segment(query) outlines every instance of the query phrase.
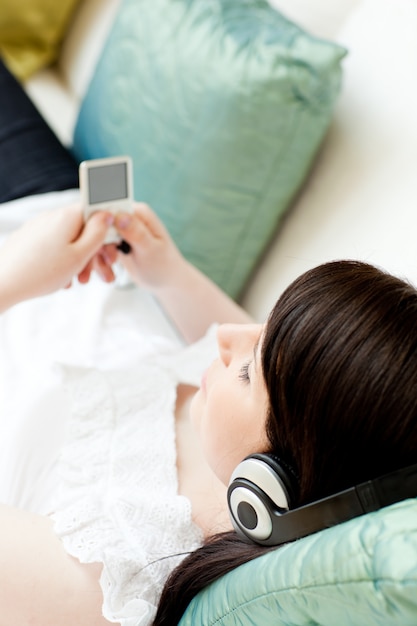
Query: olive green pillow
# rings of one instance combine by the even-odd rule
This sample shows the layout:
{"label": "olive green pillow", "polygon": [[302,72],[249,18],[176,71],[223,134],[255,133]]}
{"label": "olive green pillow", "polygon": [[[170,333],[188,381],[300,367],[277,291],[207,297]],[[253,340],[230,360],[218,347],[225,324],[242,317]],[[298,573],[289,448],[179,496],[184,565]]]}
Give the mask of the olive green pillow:
{"label": "olive green pillow", "polygon": [[0,19],[0,55],[13,73],[21,80],[27,79],[33,73],[56,60],[61,42],[67,25],[79,0],[1,0]]}
{"label": "olive green pillow", "polygon": [[74,153],[79,160],[129,153],[133,159],[136,198],[149,203],[160,215],[185,256],[235,298],[239,295],[289,203],[305,177],[328,126],[341,81],[341,60],[347,52],[337,45],[311,36],[262,0],[123,0],[113,27],[81,108],[74,136]]}

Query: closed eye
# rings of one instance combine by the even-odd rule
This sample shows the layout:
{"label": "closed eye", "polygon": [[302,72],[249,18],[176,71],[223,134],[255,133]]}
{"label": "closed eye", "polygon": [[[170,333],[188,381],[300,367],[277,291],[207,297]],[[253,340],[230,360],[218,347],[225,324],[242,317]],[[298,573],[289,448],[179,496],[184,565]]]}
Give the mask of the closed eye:
{"label": "closed eye", "polygon": [[239,379],[246,383],[250,382],[249,371],[250,362],[247,362],[241,366],[239,373]]}

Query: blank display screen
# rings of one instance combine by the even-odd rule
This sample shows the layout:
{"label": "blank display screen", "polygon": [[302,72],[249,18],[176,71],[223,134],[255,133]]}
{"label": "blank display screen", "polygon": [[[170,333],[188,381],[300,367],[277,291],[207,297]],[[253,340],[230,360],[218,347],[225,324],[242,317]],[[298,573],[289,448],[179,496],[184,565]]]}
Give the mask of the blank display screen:
{"label": "blank display screen", "polygon": [[127,169],[126,164],[121,163],[97,167],[89,168],[88,172],[89,186],[89,203],[94,204],[128,198]]}

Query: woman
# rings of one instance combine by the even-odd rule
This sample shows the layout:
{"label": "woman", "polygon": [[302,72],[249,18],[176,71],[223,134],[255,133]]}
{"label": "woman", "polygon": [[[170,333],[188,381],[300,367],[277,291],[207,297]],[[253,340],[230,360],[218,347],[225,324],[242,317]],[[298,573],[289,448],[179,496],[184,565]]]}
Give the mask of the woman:
{"label": "woman", "polygon": [[[144,351],[145,365],[111,374],[64,366],[64,380],[74,397],[69,401],[60,379],[46,369],[44,353],[33,354],[33,368],[17,358],[16,376],[21,369],[22,383],[8,379],[7,396],[13,396],[4,413],[13,424],[10,440],[2,437],[2,463],[15,444],[18,451],[11,463],[31,485],[25,489],[25,501],[17,500],[18,507],[2,507],[0,516],[3,563],[0,597],[3,619],[12,624],[106,624],[149,624],[160,589],[168,571],[178,562],[180,554],[200,546],[204,535],[230,528],[225,502],[226,487],[203,459],[187,414],[209,356],[217,351],[213,334],[188,352],[138,336],[136,347]],[[25,316],[23,300],[69,286],[74,275],[86,283],[94,267],[107,281],[113,278],[112,264],[118,251],[112,246],[100,249],[107,229],[113,222],[111,215],[96,213],[84,227],[80,208],[72,207],[40,216],[11,235],[0,250],[0,309],[17,308],[4,314],[4,322]],[[149,287],[188,342],[200,339],[212,322],[249,322],[248,315],[181,257],[158,218],[145,205],[137,205],[135,217],[118,216],[113,223],[133,250],[122,259],[135,280]],[[258,423],[251,414],[259,415],[258,401],[244,408],[253,427],[242,442],[242,449],[229,464],[255,449],[253,440],[264,439],[262,414]],[[241,336],[240,359],[251,354],[261,328],[251,324]],[[32,434],[24,453],[13,440],[18,413],[23,415],[21,431],[27,430]],[[48,488],[19,468],[19,455],[25,467],[39,448],[43,457],[33,462]],[[87,423],[77,413],[81,401],[90,401],[103,391]],[[69,343],[76,342],[78,328],[68,307],[64,306]],[[245,402],[246,386],[239,378],[233,378],[234,401]],[[149,397],[151,385],[158,383],[150,401],[157,407],[151,416],[140,403],[146,393]],[[45,327],[53,323],[52,299],[45,303]],[[108,412],[101,402],[110,388],[112,405]],[[48,448],[49,441],[64,452],[58,460]],[[233,326],[219,332],[225,345]],[[134,386],[142,389],[138,397],[126,396]],[[49,335],[46,353],[52,342],[66,339]],[[64,430],[68,425],[73,437],[68,444]],[[266,400],[262,384],[259,390],[261,406]],[[98,459],[105,460],[107,467],[97,470]],[[224,479],[229,470],[226,465],[218,472]],[[78,391],[85,384],[89,386],[87,394]],[[47,395],[36,394],[42,384]],[[88,376],[99,376],[90,386]],[[163,387],[169,387],[167,400],[163,395]],[[142,469],[133,468],[127,473],[129,462]],[[113,475],[104,474],[111,463]],[[136,506],[137,501],[147,501],[146,506]],[[57,486],[64,481],[64,494]],[[14,472],[6,471],[12,483]],[[143,482],[143,499],[138,497]],[[67,416],[69,405],[76,408]],[[126,417],[125,406],[133,412]],[[135,531],[144,533],[139,540]],[[86,423],[92,430],[86,435]],[[177,420],[171,424],[172,412]]]}
{"label": "woman", "polygon": [[[147,421],[143,427],[130,412],[132,399],[128,388],[137,380],[136,372],[102,373],[71,370],[67,382],[74,387],[77,438],[64,448],[64,460],[70,467],[69,482],[83,482],[81,491],[67,490],[63,498],[48,499],[43,516],[9,508],[2,509],[0,604],[5,623],[54,625],[119,623],[123,626],[176,623],[193,595],[212,580],[265,550],[241,541],[231,529],[226,499],[227,485],[234,468],[248,454],[264,452],[277,454],[297,476],[296,504],[301,504],[417,460],[416,430],[417,402],[415,398],[417,295],[412,287],[367,265],[354,262],[330,263],[305,274],[282,295],[265,326],[250,323],[247,314],[183,259],[161,223],[147,206],[138,204],[134,216],[118,215],[113,224],[133,250],[121,259],[135,281],[150,290],[188,342],[199,341],[213,322],[221,324],[217,331],[218,356],[203,376],[199,390],[187,369],[196,364],[195,352],[206,350],[204,340],[184,352],[176,351],[159,356],[147,353],[145,366],[138,370],[145,383],[140,396]],[[115,247],[100,248],[107,226],[114,221],[108,214],[97,214],[84,228],[78,208],[57,212],[56,223],[42,218],[12,236],[0,253],[7,280],[1,299],[3,309],[29,297],[69,285],[74,274],[86,283],[93,268],[111,281]],[[171,429],[170,421],[158,422],[168,404],[175,416],[169,436],[176,445],[162,445],[162,429]],[[169,578],[154,622],[154,607],[164,580],[185,553],[190,553]],[[121,407],[117,416],[120,432],[108,431],[102,414],[115,421],[114,406]],[[147,416],[147,382],[157,390],[151,399],[158,410]],[[102,438],[111,458],[100,461],[94,440]],[[124,472],[131,463],[139,473],[149,466],[143,486],[135,473]],[[104,393],[90,415],[91,398],[102,385]],[[110,475],[105,468],[119,453],[122,461]],[[164,382],[172,386],[167,402],[162,398]],[[164,501],[166,482],[176,489],[175,498],[169,490]],[[146,441],[133,442],[137,430]],[[171,465],[176,475],[173,479],[165,467]],[[160,509],[153,502],[163,493]],[[144,498],[133,500],[135,490]],[[155,483],[153,473],[163,472]],[[127,443],[120,449],[122,433]],[[137,542],[136,529],[143,534]],[[106,402],[109,385],[111,402]]]}
{"label": "woman", "polygon": [[[292,468],[296,478],[297,491],[293,507],[300,506],[397,469],[417,462],[417,433],[415,428],[417,416],[417,293],[412,286],[369,265],[347,261],[326,264],[307,272],[290,285],[275,305],[263,333],[259,360],[269,397],[266,425],[268,441],[263,449],[278,456]],[[224,574],[271,549],[245,543],[233,532],[211,537],[204,546],[186,558],[168,579],[153,626],[176,625],[189,602],[199,591]]]}

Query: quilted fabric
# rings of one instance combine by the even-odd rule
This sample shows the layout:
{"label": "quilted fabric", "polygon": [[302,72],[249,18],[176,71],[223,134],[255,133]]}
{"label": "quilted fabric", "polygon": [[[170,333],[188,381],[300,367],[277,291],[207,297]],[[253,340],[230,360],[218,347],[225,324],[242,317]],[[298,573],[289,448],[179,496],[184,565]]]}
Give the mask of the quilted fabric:
{"label": "quilted fabric", "polygon": [[240,567],[214,584],[193,600],[180,622],[180,626],[413,626],[417,623],[417,499],[405,501],[289,544]]}
{"label": "quilted fabric", "polygon": [[124,0],[81,108],[74,136],[74,152],[79,160],[129,153],[133,159],[136,197],[151,204],[163,220],[184,254],[232,296],[238,295],[275,229],[280,217],[303,180],[327,128],[340,85],[341,63],[346,51],[338,46],[312,37],[271,7],[265,0]]}

